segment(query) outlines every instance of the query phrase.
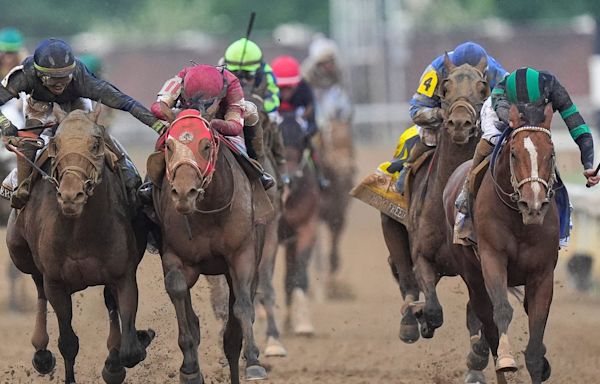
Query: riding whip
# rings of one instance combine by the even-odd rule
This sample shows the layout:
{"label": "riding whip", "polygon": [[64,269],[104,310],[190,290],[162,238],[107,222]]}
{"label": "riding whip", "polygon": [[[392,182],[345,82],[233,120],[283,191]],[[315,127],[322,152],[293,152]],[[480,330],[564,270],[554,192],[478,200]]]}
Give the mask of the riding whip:
{"label": "riding whip", "polygon": [[[595,170],[594,174],[593,175],[593,176],[597,176],[600,171],[600,163],[599,163]],[[591,184],[588,183],[590,182],[586,183],[586,187],[589,188],[591,187]]]}

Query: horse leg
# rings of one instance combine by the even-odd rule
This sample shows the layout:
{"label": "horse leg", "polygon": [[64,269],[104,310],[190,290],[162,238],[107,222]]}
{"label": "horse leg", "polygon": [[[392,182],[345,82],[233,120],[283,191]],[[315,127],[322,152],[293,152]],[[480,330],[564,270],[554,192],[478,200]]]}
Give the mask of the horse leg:
{"label": "horse leg", "polygon": [[79,343],[78,338],[74,332],[71,324],[72,320],[72,302],[70,292],[62,284],[54,282],[50,282],[46,279],[44,282],[44,287],[47,297],[55,311],[58,320],[59,330],[59,336],[58,343],[59,349],[64,360],[65,368],[65,384],[75,384],[74,368],[75,360],[79,350]]}
{"label": "horse leg", "polygon": [[253,326],[255,315],[253,301],[255,294],[258,281],[258,275],[257,273],[259,256],[255,254],[255,249],[254,244],[255,238],[252,238],[253,241],[249,241],[244,248],[231,258],[232,262],[229,266],[230,271],[231,285],[235,299],[231,313],[237,318],[242,329],[244,341],[244,355],[247,365],[245,372],[246,380],[259,380],[267,378],[266,370],[262,367],[258,358],[259,351],[254,339]]}
{"label": "horse leg", "polygon": [[19,305],[19,302],[17,298],[17,285],[20,272],[12,262],[8,262],[8,278],[10,283],[9,292],[9,296],[8,309],[11,311],[18,312],[22,310],[22,305]]}
{"label": "horse leg", "polygon": [[526,285],[527,310],[529,323],[529,328],[530,338],[525,353],[526,365],[530,375],[533,384],[538,384],[546,380],[550,377],[551,369],[550,365],[545,356],[546,349],[543,343],[543,338],[553,294],[553,271],[551,270],[544,274],[533,277]]}
{"label": "horse leg", "polygon": [[415,273],[419,282],[420,287],[424,294],[425,298],[425,304],[422,315],[425,321],[421,323],[421,335],[425,338],[432,338],[434,334],[435,329],[439,328],[443,323],[443,311],[438,299],[436,291],[436,286],[440,278],[439,274],[435,270],[429,261],[421,254],[417,254],[415,265]]}
{"label": "horse leg", "polygon": [[[225,355],[228,361],[230,372],[230,379],[232,384],[240,384],[239,373],[239,360],[242,346],[243,336],[242,328],[240,322],[236,316],[228,316],[223,337],[223,343]],[[228,302],[229,312],[233,314],[234,308],[234,304],[236,300],[235,293],[233,289],[233,283],[230,275],[228,273],[226,276],[229,288],[229,298]]]}
{"label": "horse leg", "polygon": [[135,272],[126,275],[117,282],[117,287],[118,305],[121,322],[121,341],[119,353],[121,364],[130,369],[146,358],[146,348],[150,343],[154,337],[154,331],[150,330],[136,332],[136,317],[138,306],[138,292]]}
{"label": "horse leg", "polygon": [[267,345],[264,352],[266,356],[276,356],[283,357],[287,356],[287,352],[280,341],[280,334],[275,319],[274,309],[275,301],[275,292],[272,282],[275,265],[278,242],[277,239],[277,221],[268,224],[265,233],[265,242],[263,250],[263,255],[259,267],[259,287],[257,291],[257,296],[258,300],[265,309],[267,321]]}
{"label": "horse leg", "polygon": [[103,293],[104,297],[105,305],[107,309],[109,317],[109,335],[107,341],[107,348],[109,353],[102,371],[102,377],[107,384],[119,384],[123,382],[126,376],[126,371],[120,360],[119,353],[121,338],[121,334],[118,305],[115,297],[108,286],[105,286]]}
{"label": "horse leg", "polygon": [[482,270],[486,288],[493,307],[493,311],[494,321],[498,329],[499,337],[499,341],[497,351],[496,370],[503,372],[515,372],[518,368],[512,352],[508,337],[508,328],[512,320],[513,310],[508,300],[507,289],[507,280],[506,261],[499,251],[492,254],[480,244],[480,250]]}
{"label": "horse leg", "polygon": [[37,302],[35,326],[31,341],[36,351],[33,358],[32,363],[37,372],[43,375],[49,373],[54,369],[56,362],[54,355],[47,349],[49,338],[47,331],[47,301],[44,288],[43,276],[37,272],[31,275],[36,285],[38,298]]}
{"label": "horse leg", "polygon": [[215,316],[221,324],[220,335],[222,338],[228,316],[227,299],[228,301],[228,289],[226,281],[221,275],[210,276],[205,276],[210,286],[210,300],[212,309]]}
{"label": "horse leg", "polygon": [[307,295],[309,282],[308,277],[308,269],[310,260],[316,241],[316,233],[318,222],[316,214],[305,224],[298,229],[298,234],[296,246],[293,255],[293,260],[287,261],[294,264],[294,273],[290,284],[291,288],[291,304],[292,324],[294,333],[298,335],[309,336],[314,334],[314,327],[311,320],[310,312]]}
{"label": "horse leg", "polygon": [[194,330],[190,329],[190,319],[188,319],[189,310],[187,302],[191,302],[189,287],[182,269],[181,263],[177,257],[169,253],[163,254],[163,268],[165,272],[165,287],[175,309],[178,325],[179,334],[178,339],[178,344],[183,354],[183,362],[180,368],[180,382],[183,384],[201,384],[205,382],[200,371],[198,359],[198,345]]}
{"label": "horse leg", "polygon": [[419,328],[417,320],[410,306],[412,302],[416,301],[419,297],[419,288],[413,270],[413,265],[410,253],[408,233],[405,226],[394,220],[385,214],[381,214],[382,227],[385,241],[390,254],[388,261],[394,277],[397,281],[404,301],[401,311],[402,319],[400,325],[399,338],[406,343],[415,343],[419,338]]}

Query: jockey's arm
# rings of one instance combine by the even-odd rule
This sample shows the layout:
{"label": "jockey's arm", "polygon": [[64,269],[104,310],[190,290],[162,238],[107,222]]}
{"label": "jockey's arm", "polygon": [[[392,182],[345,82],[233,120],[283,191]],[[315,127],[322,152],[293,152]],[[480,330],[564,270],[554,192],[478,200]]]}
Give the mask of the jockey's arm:
{"label": "jockey's arm", "polygon": [[126,111],[143,123],[159,133],[165,128],[164,124],[146,108],[136,100],[120,91],[116,87],[104,80],[99,79],[85,71],[82,74],[83,78],[81,83],[82,85],[80,89],[81,97],[92,99],[112,108]]}
{"label": "jockey's arm", "polygon": [[267,86],[266,93],[264,99],[264,112],[268,113],[272,112],[278,109],[280,105],[279,89],[277,85],[271,68],[269,65],[265,65],[264,71],[265,69],[264,75],[266,76]]}
{"label": "jockey's arm", "polygon": [[582,164],[586,170],[593,168],[594,164],[594,147],[593,140],[590,129],[579,112],[576,105],[572,101],[566,89],[560,84],[558,80],[554,77],[550,94],[548,99],[552,104],[554,109],[558,111],[569,130],[571,136],[578,146],[580,150]]}
{"label": "jockey's arm", "polygon": [[220,102],[226,104],[226,108],[223,120],[219,119],[215,119],[211,120],[211,126],[220,133],[226,136],[238,136],[242,134],[244,122],[244,114],[245,104],[243,91],[239,81],[234,75],[227,71],[223,71],[229,84],[225,98]]}
{"label": "jockey's arm", "polygon": [[167,116],[161,105],[162,103],[169,110],[173,108],[181,94],[183,79],[179,76],[175,76],[167,80],[161,88],[157,95],[157,100],[151,105],[151,111],[158,119],[170,121],[173,116]]}
{"label": "jockey's arm", "polygon": [[411,118],[415,124],[424,127],[435,129],[441,126],[443,119],[443,114],[439,97],[435,94],[438,86],[438,73],[430,64],[422,74],[417,90],[410,101],[410,108],[409,110]]}
{"label": "jockey's arm", "polygon": [[509,120],[508,116],[509,116],[510,103],[506,95],[506,79],[504,79],[492,89],[491,95],[492,101],[492,106],[496,113],[499,119],[503,122],[508,124]]}
{"label": "jockey's arm", "polygon": [[[21,70],[17,72],[9,73],[2,82],[0,86],[0,106],[1,106],[19,95],[19,92],[27,90],[27,79]],[[17,127],[7,118],[0,112],[0,128],[4,136],[15,136],[19,133]]]}

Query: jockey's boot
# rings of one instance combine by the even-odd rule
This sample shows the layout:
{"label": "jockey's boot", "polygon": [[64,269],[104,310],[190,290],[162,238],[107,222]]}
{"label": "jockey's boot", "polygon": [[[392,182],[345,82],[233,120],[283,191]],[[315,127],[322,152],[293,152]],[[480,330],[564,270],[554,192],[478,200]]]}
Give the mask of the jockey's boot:
{"label": "jockey's boot", "polygon": [[404,194],[404,191],[406,175],[410,172],[414,164],[420,157],[422,155],[429,150],[433,148],[426,145],[419,139],[415,143],[409,155],[400,172],[396,186],[399,193]]}
{"label": "jockey's boot", "polygon": [[253,126],[244,126],[244,136],[248,154],[253,159],[257,162],[250,162],[259,176],[260,181],[265,190],[272,188],[276,183],[274,178],[266,172],[264,171],[265,157],[263,138],[263,130],[260,124]]}
{"label": "jockey's boot", "polygon": [[471,167],[468,172],[460,193],[457,198],[455,203],[458,213],[456,214],[454,230],[453,243],[465,245],[471,244],[466,239],[470,237],[473,233],[473,225],[471,213],[469,207],[473,198],[473,192],[470,188],[470,181],[473,176],[472,173],[475,168],[488,156],[493,152],[494,147],[491,143],[484,139],[481,139],[476,148]]}
{"label": "jockey's boot", "polygon": [[320,190],[324,190],[328,189],[331,184],[330,180],[326,177],[324,172],[322,163],[315,147],[309,139],[308,146],[310,150],[310,158],[314,166],[317,179]]}
{"label": "jockey's boot", "polygon": [[[13,193],[11,199],[11,206],[16,209],[22,209],[28,200],[30,195],[31,179],[33,166],[28,161],[20,156],[17,156],[17,175],[18,187]],[[37,149],[23,146],[19,150],[26,158],[32,162],[34,161]]]}
{"label": "jockey's boot", "polygon": [[127,198],[130,204],[134,207],[138,204],[138,189],[142,183],[142,182],[139,172],[121,144],[116,141],[116,140],[105,131],[104,139],[107,146],[118,158],[116,166],[117,165],[122,176]]}

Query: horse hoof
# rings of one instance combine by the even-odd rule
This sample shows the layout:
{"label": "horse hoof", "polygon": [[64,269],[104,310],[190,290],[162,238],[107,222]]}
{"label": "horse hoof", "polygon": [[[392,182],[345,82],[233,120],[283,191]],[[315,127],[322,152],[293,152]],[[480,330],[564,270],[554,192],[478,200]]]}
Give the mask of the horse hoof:
{"label": "horse hoof", "polygon": [[467,365],[471,370],[478,371],[483,371],[487,367],[489,359],[489,355],[481,355],[471,350],[467,357]]}
{"label": "horse hoof", "polygon": [[132,368],[134,367],[146,358],[146,352],[144,348],[140,347],[133,350],[128,353],[124,353],[123,349],[121,349],[120,354],[120,361],[121,365],[127,368]]}
{"label": "horse hoof", "polygon": [[482,371],[476,370],[470,370],[465,377],[464,383],[467,384],[485,384],[487,383],[485,377],[485,376]]}
{"label": "horse hoof", "polygon": [[419,327],[417,324],[408,325],[402,324],[400,326],[399,337],[401,341],[407,344],[412,344],[416,342],[420,338]]}
{"label": "horse hoof", "polygon": [[32,360],[32,363],[37,372],[43,375],[48,374],[54,370],[56,362],[54,355],[49,350],[43,349],[45,350],[40,350],[36,351]]}
{"label": "horse hoof", "polygon": [[203,377],[200,371],[190,374],[185,373],[180,371],[180,384],[203,384],[204,382]]}
{"label": "horse hoof", "polygon": [[280,341],[276,338],[272,336],[268,336],[267,345],[264,351],[265,356],[270,357],[287,357],[287,352]]}
{"label": "horse hoof", "polygon": [[155,331],[151,329],[146,330],[138,330],[136,333],[138,340],[142,345],[145,350],[151,343],[152,342],[156,335]]}
{"label": "horse hoof", "polygon": [[433,338],[435,331],[435,329],[428,326],[422,324],[420,329],[421,335],[424,338],[429,339]]}
{"label": "horse hoof", "polygon": [[542,381],[544,382],[548,380],[550,378],[551,374],[551,366],[548,360],[544,357],[544,361],[542,375]]}
{"label": "horse hoof", "polygon": [[120,369],[115,372],[112,372],[105,366],[102,371],[102,377],[106,384],[120,384],[124,381],[126,376],[126,372],[125,368],[121,367]]}
{"label": "horse hoof", "polygon": [[265,369],[261,366],[257,365],[252,365],[254,366],[248,366],[246,369],[246,375],[245,379],[248,381],[263,380],[267,378],[267,373]]}
{"label": "horse hoof", "polygon": [[513,356],[509,355],[505,355],[497,358],[496,365],[496,371],[499,372],[516,372],[518,369],[518,367],[515,360]]}

